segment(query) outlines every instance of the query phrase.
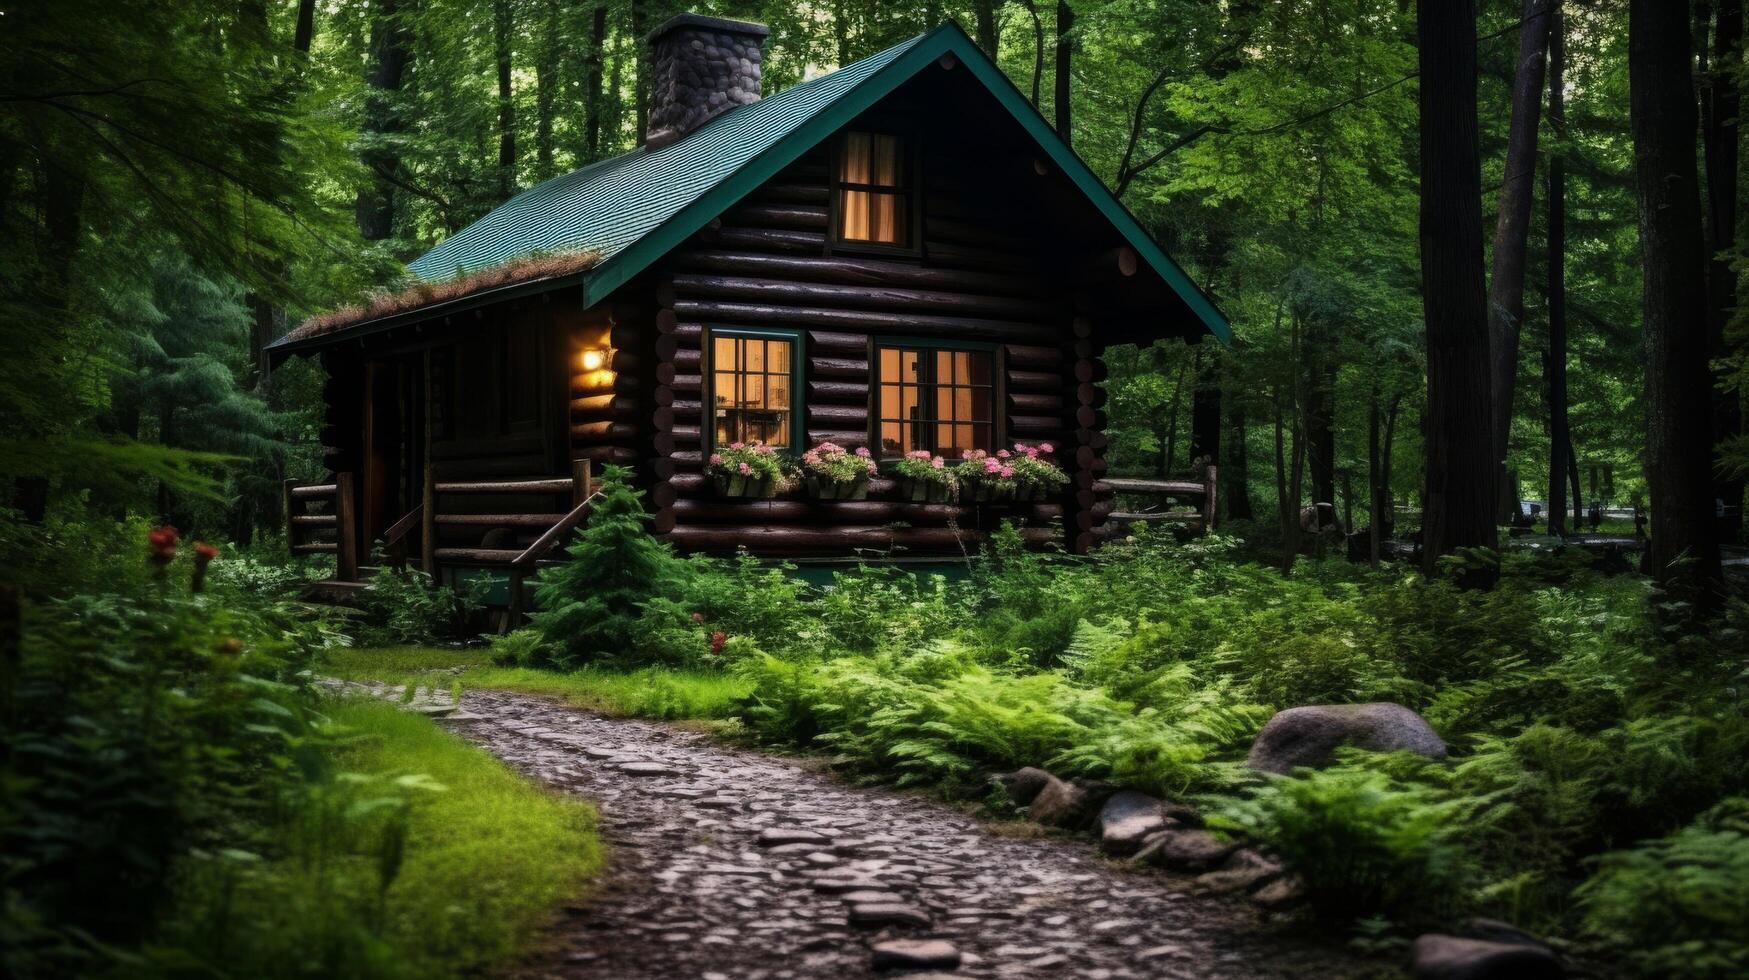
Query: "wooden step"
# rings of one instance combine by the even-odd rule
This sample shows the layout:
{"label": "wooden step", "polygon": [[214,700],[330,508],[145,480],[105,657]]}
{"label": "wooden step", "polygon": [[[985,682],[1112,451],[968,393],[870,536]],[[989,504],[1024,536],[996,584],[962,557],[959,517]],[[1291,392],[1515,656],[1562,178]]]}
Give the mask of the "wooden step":
{"label": "wooden step", "polygon": [[301,526],[332,527],[337,524],[337,516],[333,514],[300,514],[291,516],[291,524]]}
{"label": "wooden step", "polygon": [[574,481],[568,478],[544,478],[516,480],[464,482],[440,482],[435,484],[435,493],[572,493]]}
{"label": "wooden step", "polygon": [[334,496],[337,492],[337,484],[303,485],[293,487],[290,492],[292,497],[299,498]]}
{"label": "wooden step", "polygon": [[561,514],[439,514],[434,519],[436,523],[450,525],[512,526],[548,528],[556,524],[567,515]]}
{"label": "wooden step", "polygon": [[1194,482],[1123,478],[1106,478],[1100,481],[1113,491],[1122,493],[1172,495],[1193,495],[1200,496],[1206,492],[1205,484]]}
{"label": "wooden step", "polygon": [[1156,522],[1174,522],[1201,523],[1203,519],[1201,513],[1190,511],[1165,511],[1161,512],[1114,512],[1107,516],[1107,522],[1137,522],[1141,521]]}
{"label": "wooden step", "polygon": [[509,564],[523,553],[522,549],[449,548],[448,548],[437,548],[434,553],[437,560],[442,561],[494,564]]}
{"label": "wooden step", "polygon": [[336,553],[339,547],[336,542],[313,542],[312,543],[296,544],[291,546],[290,550],[293,554]]}

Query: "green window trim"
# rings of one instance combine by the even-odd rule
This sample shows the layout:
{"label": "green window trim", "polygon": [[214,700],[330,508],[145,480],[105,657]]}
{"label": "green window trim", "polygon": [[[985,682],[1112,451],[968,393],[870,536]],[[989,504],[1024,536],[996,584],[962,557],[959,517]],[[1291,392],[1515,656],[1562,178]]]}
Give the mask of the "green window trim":
{"label": "green window trim", "polygon": [[[882,437],[883,420],[881,406],[883,377],[880,353],[883,347],[920,351],[963,351],[989,354],[992,377],[990,387],[990,413],[991,453],[1006,445],[1007,423],[1006,398],[1006,364],[1002,345],[990,342],[921,337],[876,335],[869,338],[869,446],[877,459],[883,462],[901,458],[887,453]],[[921,383],[933,392],[937,383],[931,366],[930,379]],[[932,425],[935,420],[933,399],[931,399],[927,422]],[[931,452],[940,453],[933,434],[929,440]]]}
{"label": "green window trim", "polygon": [[722,338],[773,340],[788,342],[791,346],[789,361],[790,401],[789,446],[782,448],[786,454],[798,455],[807,448],[805,393],[805,343],[803,330],[729,326],[716,326],[706,324],[701,341],[701,444],[707,455],[718,448],[716,408],[715,404],[717,376],[715,352],[716,340]]}

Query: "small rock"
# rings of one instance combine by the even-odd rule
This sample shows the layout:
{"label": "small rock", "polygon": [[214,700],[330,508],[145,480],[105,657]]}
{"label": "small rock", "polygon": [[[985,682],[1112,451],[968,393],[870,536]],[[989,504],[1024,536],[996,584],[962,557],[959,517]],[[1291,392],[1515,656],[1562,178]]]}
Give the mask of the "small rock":
{"label": "small rock", "polygon": [[851,925],[866,927],[878,927],[890,925],[905,925],[927,928],[930,924],[930,917],[921,909],[901,903],[870,903],[851,905],[848,914],[848,920]]}
{"label": "small rock", "polygon": [[1033,799],[1028,809],[1029,818],[1039,823],[1064,827],[1079,827],[1086,823],[1093,807],[1089,794],[1081,786],[1063,781],[1047,774],[1049,781]]}
{"label": "small rock", "polygon": [[1013,772],[994,777],[994,781],[1003,786],[1011,800],[1018,806],[1026,806],[1032,803],[1046,786],[1057,779],[1049,773],[1036,767],[1025,767]]}
{"label": "small rock", "polygon": [[1279,712],[1261,729],[1248,755],[1247,766],[1267,772],[1286,774],[1299,767],[1321,768],[1331,762],[1338,747],[1352,746],[1380,752],[1409,751],[1430,758],[1445,759],[1447,746],[1420,715],[1401,705],[1383,702],[1354,705],[1320,705],[1296,707]]}
{"label": "small rock", "polygon": [[839,896],[841,900],[851,904],[894,904],[903,902],[902,896],[894,892],[876,889],[861,889],[844,893]]}
{"label": "small rock", "polygon": [[1414,942],[1412,952],[1413,973],[1417,980],[1553,980],[1566,976],[1559,960],[1551,950],[1541,945],[1471,939],[1439,934],[1424,934]]}
{"label": "small rock", "polygon": [[1269,882],[1251,896],[1252,900],[1267,909],[1278,910],[1294,905],[1303,899],[1305,894],[1304,882],[1296,875],[1286,875]]}
{"label": "small rock", "polygon": [[1219,894],[1250,890],[1281,875],[1284,870],[1282,865],[1250,849],[1241,849],[1234,852],[1219,869],[1199,875],[1195,883],[1201,890]]}
{"label": "small rock", "polygon": [[1116,793],[1105,803],[1098,816],[1102,847],[1108,852],[1116,854],[1131,854],[1138,850],[1149,835],[1167,827],[1162,801],[1135,791],[1125,790]]}
{"label": "small rock", "polygon": [[940,939],[922,940],[897,939],[873,944],[872,948],[872,965],[875,970],[904,969],[956,969],[961,963],[961,953],[950,943]]}
{"label": "small rock", "polygon": [[620,764],[617,768],[625,774],[636,777],[658,777],[679,775],[680,771],[660,762],[630,762]]}
{"label": "small rock", "polygon": [[1238,848],[1236,844],[1222,841],[1206,831],[1191,829],[1167,829],[1153,834],[1132,859],[1132,863],[1151,864],[1177,871],[1192,872],[1207,871],[1217,866]]}
{"label": "small rock", "polygon": [[790,844],[803,844],[816,845],[829,844],[831,839],[821,833],[801,828],[784,828],[770,827],[761,831],[757,840],[761,846],[772,847]]}

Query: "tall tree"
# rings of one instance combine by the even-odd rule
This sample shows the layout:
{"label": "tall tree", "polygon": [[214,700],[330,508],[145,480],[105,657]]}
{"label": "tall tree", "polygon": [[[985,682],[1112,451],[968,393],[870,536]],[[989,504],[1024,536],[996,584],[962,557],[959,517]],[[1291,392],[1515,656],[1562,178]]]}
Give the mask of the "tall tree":
{"label": "tall tree", "polygon": [[[1547,276],[1548,330],[1547,387],[1549,406],[1550,459],[1547,518],[1551,535],[1564,536],[1567,500],[1567,467],[1571,446],[1568,412],[1567,370],[1567,320],[1565,274],[1566,254],[1565,198],[1566,194],[1565,151],[1563,146],[1550,155],[1547,177]],[[1558,141],[1566,136],[1565,100],[1565,14],[1557,7],[1552,16],[1548,48],[1548,114],[1551,131]]]}
{"label": "tall tree", "polygon": [[[1743,65],[1743,0],[1720,0],[1715,4],[1702,0],[1695,7],[1704,28],[1709,13],[1713,17],[1711,54],[1701,50],[1700,122],[1704,151],[1707,199],[1706,243],[1710,253],[1707,276],[1709,358],[1714,359],[1727,355],[1726,325],[1737,303],[1737,276],[1729,257],[1736,244],[1741,101],[1739,81]],[[1715,384],[1713,391],[1713,439],[1715,446],[1736,438],[1742,430],[1741,395],[1738,391]],[[1740,531],[1745,482],[1740,474],[1721,468],[1715,472],[1714,493],[1734,515],[1733,522]]]}
{"label": "tall tree", "polygon": [[1487,304],[1484,278],[1477,106],[1476,18],[1473,0],[1417,0],[1420,79],[1420,236],[1427,357],[1426,471],[1423,531],[1424,556],[1429,572],[1439,557],[1463,547],[1496,547],[1494,442],[1488,425],[1477,424],[1491,413]]}
{"label": "tall tree", "polygon": [[361,237],[368,241],[385,240],[394,233],[396,186],[401,157],[395,141],[401,128],[397,103],[408,58],[408,43],[397,0],[373,0],[366,76],[367,92],[360,138],[360,157],[366,168],[365,182],[357,194],[356,217]]}
{"label": "tall tree", "polygon": [[1193,461],[1201,460],[1206,464],[1218,464],[1220,460],[1221,438],[1221,393],[1219,373],[1219,354],[1212,343],[1202,343],[1197,346],[1195,354],[1196,378],[1192,399],[1189,455]]}
{"label": "tall tree", "polygon": [[1506,157],[1493,242],[1488,308],[1493,397],[1492,424],[1500,490],[1507,491],[1506,465],[1518,363],[1539,123],[1550,22],[1550,0],[1524,0],[1514,81]]}
{"label": "tall tree", "polygon": [[1694,97],[1687,5],[1658,0],[1631,0],[1629,8],[1630,121],[1633,134],[1641,248],[1645,391],[1648,418],[1646,467],[1651,496],[1652,539],[1647,557],[1649,572],[1666,584],[1699,599],[1709,594],[1720,573],[1711,473],[1711,379],[1707,361],[1708,343],[1706,266],[1695,145],[1697,113]]}
{"label": "tall tree", "polygon": [[539,55],[536,61],[536,94],[535,171],[533,179],[538,182],[551,178],[555,171],[554,120],[560,84],[559,78],[564,34],[561,0],[544,0],[537,51]]}
{"label": "tall tree", "polygon": [[1054,95],[1055,129],[1065,143],[1072,142],[1072,102],[1071,95],[1073,40],[1071,34],[1073,30],[1075,17],[1073,9],[1066,0],[1058,0],[1056,9],[1055,84]]}
{"label": "tall tree", "polygon": [[585,113],[584,134],[584,160],[591,163],[602,155],[601,139],[604,107],[603,76],[603,63],[607,40],[609,6],[605,0],[596,3],[592,12],[590,38],[585,59],[584,82]]}
{"label": "tall tree", "polygon": [[494,47],[496,68],[499,141],[498,162],[498,193],[500,199],[507,199],[515,192],[517,181],[516,117],[513,82],[512,42],[515,26],[513,0],[494,0]]}
{"label": "tall tree", "polygon": [[999,34],[997,16],[1002,0],[974,0],[973,6],[974,12],[975,39],[978,44],[993,60],[998,55]]}

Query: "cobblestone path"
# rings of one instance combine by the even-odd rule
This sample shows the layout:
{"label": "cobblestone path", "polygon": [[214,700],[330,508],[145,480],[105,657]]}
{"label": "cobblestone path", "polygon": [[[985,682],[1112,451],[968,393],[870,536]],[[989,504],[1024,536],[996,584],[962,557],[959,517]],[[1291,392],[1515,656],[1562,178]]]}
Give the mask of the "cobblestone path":
{"label": "cobblestone path", "polygon": [[1067,839],[1000,837],[966,814],[913,795],[854,787],[797,761],[724,745],[708,736],[653,723],[603,718],[528,696],[474,689],[450,726],[533,778],[596,802],[612,868],[587,897],[554,922],[549,950],[516,971],[526,977],[735,980],[864,977],[901,969],[934,976],[1124,978],[1342,977],[1357,966],[1338,951],[1271,933],[1250,907],[1230,900],[1184,894],[1169,877],[1127,871],[1105,862],[1090,844]]}

